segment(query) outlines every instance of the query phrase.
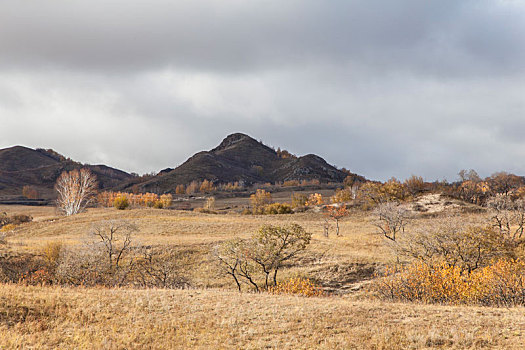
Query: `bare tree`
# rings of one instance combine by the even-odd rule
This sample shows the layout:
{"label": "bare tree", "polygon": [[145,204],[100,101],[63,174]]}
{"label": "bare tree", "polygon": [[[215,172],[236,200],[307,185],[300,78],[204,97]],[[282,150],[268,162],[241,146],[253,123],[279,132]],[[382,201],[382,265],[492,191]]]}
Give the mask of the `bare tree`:
{"label": "bare tree", "polygon": [[376,210],[377,219],[374,225],[378,228],[381,234],[389,240],[396,241],[396,235],[401,232],[404,232],[405,228],[409,221],[410,217],[408,211],[401,206],[397,203],[393,202],[387,202],[385,203],[381,203]]}
{"label": "bare tree", "polygon": [[56,181],[55,188],[58,194],[57,205],[58,210],[63,214],[67,216],[73,215],[83,211],[94,199],[97,188],[96,176],[92,174],[90,170],[85,168],[79,169],[81,170],[64,171]]}
{"label": "bare tree", "polygon": [[510,197],[505,194],[497,194],[496,196],[492,197],[487,201],[487,205],[491,210],[491,217],[493,225],[498,231],[502,240],[507,244],[518,245],[524,243],[523,238],[525,231],[525,202],[521,199],[512,201]]}
{"label": "bare tree", "polygon": [[127,283],[129,275],[135,267],[136,256],[135,251],[140,248],[133,242],[133,236],[137,231],[137,227],[133,224],[126,221],[109,220],[94,224],[88,233],[86,242],[83,247],[67,247],[61,255],[57,269],[57,275],[63,283],[76,285],[80,284],[89,285],[121,286]]}
{"label": "bare tree", "polygon": [[144,287],[176,288],[189,286],[187,280],[182,277],[180,271],[182,267],[188,265],[183,263],[181,253],[172,247],[168,246],[164,246],[154,247],[149,246],[141,248],[142,256],[137,259],[137,271],[140,278],[140,285]]}
{"label": "bare tree", "polygon": [[108,270],[113,271],[120,268],[120,265],[123,260],[130,251],[132,242],[132,235],[138,231],[137,226],[129,222],[121,220],[109,220],[94,224],[90,232],[90,236],[94,238],[94,244],[100,245],[104,253],[107,264]]}

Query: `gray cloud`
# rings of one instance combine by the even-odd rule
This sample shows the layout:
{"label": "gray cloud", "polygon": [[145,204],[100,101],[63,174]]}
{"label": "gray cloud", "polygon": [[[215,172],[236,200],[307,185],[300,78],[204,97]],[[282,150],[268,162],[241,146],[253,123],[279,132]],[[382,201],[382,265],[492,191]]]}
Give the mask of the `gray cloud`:
{"label": "gray cloud", "polygon": [[333,163],[372,178],[406,177],[415,172],[430,179],[453,178],[460,168],[476,168],[483,176],[500,169],[525,174],[525,166],[517,162],[525,151],[525,144],[522,140],[525,78],[525,4],[520,1],[485,0],[399,1],[250,1],[228,0],[158,1],[52,1],[24,2],[7,0],[0,3],[0,148],[20,143],[33,147],[51,147],[82,162],[103,162],[129,171],[148,172],[179,164],[196,151],[212,148],[228,133],[239,131],[298,154],[317,153]]}

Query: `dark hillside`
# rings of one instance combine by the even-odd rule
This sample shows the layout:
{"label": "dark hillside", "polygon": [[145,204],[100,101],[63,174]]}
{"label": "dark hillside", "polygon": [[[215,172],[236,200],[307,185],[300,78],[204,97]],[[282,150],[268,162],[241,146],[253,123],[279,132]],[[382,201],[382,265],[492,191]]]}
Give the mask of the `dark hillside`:
{"label": "dark hillside", "polygon": [[[361,180],[366,180],[361,176],[344,172],[330,165],[323,159],[315,155],[308,155],[301,157],[290,156],[284,157],[279,156],[278,152],[245,134],[236,133],[228,136],[215,148],[209,151],[203,151],[196,154],[178,167],[170,171],[165,171],[143,183],[137,184],[142,191],[163,192],[173,192],[178,184],[187,184],[195,180],[199,181],[208,180],[218,183],[225,183],[238,181],[249,185],[255,183],[272,183],[293,180],[318,180],[323,183],[332,182],[342,182],[348,175],[352,175]],[[132,186],[131,182],[121,188],[128,189]]]}

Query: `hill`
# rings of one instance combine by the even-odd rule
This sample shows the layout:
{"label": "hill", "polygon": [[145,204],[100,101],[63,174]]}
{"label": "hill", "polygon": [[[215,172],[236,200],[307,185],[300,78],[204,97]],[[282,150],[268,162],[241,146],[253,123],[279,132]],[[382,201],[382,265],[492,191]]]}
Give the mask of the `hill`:
{"label": "hill", "polygon": [[103,165],[85,165],[67,158],[52,150],[37,149],[33,149],[21,146],[16,146],[0,150],[0,195],[5,196],[17,196],[21,195],[23,187],[27,185],[35,187],[43,198],[53,198],[53,188],[57,178],[63,171],[86,167],[90,169],[97,177],[101,189],[112,188],[125,181],[133,177],[126,172]]}
{"label": "hill", "polygon": [[287,152],[276,151],[247,135],[240,133],[236,133],[228,136],[215,148],[209,151],[198,152],[181,165],[174,169],[167,168],[153,178],[139,184],[130,182],[123,189],[129,188],[133,185],[138,185],[141,191],[162,192],[173,192],[178,184],[187,184],[195,180],[199,181],[208,180],[217,183],[240,182],[245,184],[282,182],[292,180],[318,180],[323,183],[332,182],[341,182],[348,176],[352,176],[361,181],[365,181],[364,177],[340,170],[329,164],[322,158],[313,154],[297,157]]}

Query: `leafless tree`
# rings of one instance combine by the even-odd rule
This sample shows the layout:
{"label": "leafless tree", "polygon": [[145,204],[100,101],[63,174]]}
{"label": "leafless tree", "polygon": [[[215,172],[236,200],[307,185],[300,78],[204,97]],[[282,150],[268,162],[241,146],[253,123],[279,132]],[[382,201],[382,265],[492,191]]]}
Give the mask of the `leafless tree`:
{"label": "leafless tree", "polygon": [[489,207],[491,211],[491,217],[493,225],[499,232],[502,240],[509,244],[516,245],[524,243],[523,238],[525,230],[525,202],[521,199],[513,201],[510,197],[505,194],[498,194],[487,201],[487,207]]}
{"label": "leafless tree", "polygon": [[101,247],[107,262],[107,266],[110,271],[113,271],[120,268],[121,263],[129,253],[132,247],[132,237],[138,230],[137,226],[129,222],[122,220],[109,220],[93,224],[90,235],[93,239],[93,244],[98,245]]}
{"label": "leafless tree", "polygon": [[91,285],[121,286],[127,283],[129,275],[135,267],[135,251],[141,248],[133,240],[133,236],[137,231],[137,227],[133,224],[126,221],[109,220],[93,224],[82,247],[68,247],[61,253],[57,269],[57,275],[61,283],[80,285],[78,284]]}
{"label": "leafless tree", "polygon": [[[240,281],[238,277],[241,273],[239,270],[241,263],[244,259],[243,252],[243,248],[244,242],[240,239],[233,239],[224,242],[214,247],[212,253],[214,257],[218,260],[220,266],[225,274],[231,276],[234,280],[239,291],[242,290]],[[255,285],[257,291],[259,286]],[[252,277],[249,275],[243,277]]]}
{"label": "leafless tree", "polygon": [[384,202],[386,203],[381,203],[375,211],[377,218],[376,222],[374,224],[379,230],[381,234],[389,240],[396,241],[396,235],[403,232],[410,219],[409,212],[397,203],[393,202]]}
{"label": "leafless tree", "polygon": [[57,202],[57,207],[59,212],[67,216],[73,215],[83,211],[94,199],[94,195],[97,189],[97,184],[96,177],[89,169],[83,168],[82,169],[63,172],[57,180],[55,187],[58,195]]}
{"label": "leafless tree", "polygon": [[171,247],[154,247],[148,246],[141,248],[141,257],[137,259],[137,271],[140,278],[140,285],[144,287],[173,288],[182,288],[188,286],[187,280],[182,277],[180,270],[184,265],[178,251]]}

